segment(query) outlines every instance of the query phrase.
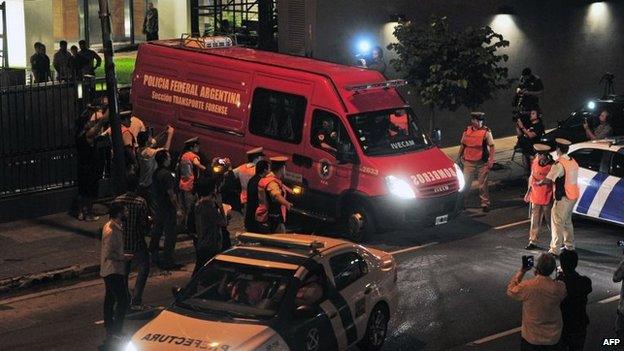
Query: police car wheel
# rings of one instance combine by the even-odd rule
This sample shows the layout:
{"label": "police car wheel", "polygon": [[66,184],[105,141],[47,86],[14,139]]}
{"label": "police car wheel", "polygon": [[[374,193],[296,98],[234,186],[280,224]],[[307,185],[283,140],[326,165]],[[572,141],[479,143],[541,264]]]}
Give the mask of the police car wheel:
{"label": "police car wheel", "polygon": [[373,310],[370,315],[365,335],[361,342],[359,344],[360,349],[368,351],[381,349],[386,338],[389,319],[389,313],[386,307],[378,304]]}
{"label": "police car wheel", "polygon": [[350,207],[346,214],[346,232],[349,240],[356,242],[361,242],[371,235],[375,232],[375,226],[372,214],[364,205],[356,203]]}

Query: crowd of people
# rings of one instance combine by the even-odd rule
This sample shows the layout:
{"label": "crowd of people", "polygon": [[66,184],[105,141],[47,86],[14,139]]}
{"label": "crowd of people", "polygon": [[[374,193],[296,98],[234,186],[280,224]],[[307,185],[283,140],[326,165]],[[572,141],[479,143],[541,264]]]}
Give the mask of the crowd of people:
{"label": "crowd of people", "polygon": [[34,83],[43,83],[55,80],[63,82],[63,81],[82,80],[86,75],[91,76],[95,76],[95,70],[102,64],[102,60],[98,53],[90,48],[85,40],[80,40],[77,45],[73,45],[68,49],[68,45],[67,41],[63,40],[59,42],[59,50],[54,54],[52,64],[55,71],[55,79],[53,78],[50,66],[50,60],[46,52],[46,46],[39,42],[34,44],[35,53],[31,56],[30,60]]}
{"label": "crowd of people", "polygon": [[[193,275],[211,258],[231,246],[228,223],[232,209],[242,212],[246,231],[262,233],[274,233],[285,232],[286,214],[293,204],[286,197],[294,191],[283,183],[287,158],[281,155],[266,159],[263,148],[259,147],[246,151],[247,162],[234,168],[228,156],[207,159],[202,151],[199,137],[187,139],[179,153],[171,149],[175,129],[170,126],[156,135],[137,117],[132,115],[128,101],[120,99],[121,132],[126,162],[126,192],[113,200],[109,212],[110,218],[102,230],[101,275],[105,279],[106,291],[104,311],[108,345],[118,337],[126,310],[143,310],[142,297],[152,266],[164,270],[173,270],[182,267],[175,261],[175,250],[178,234],[184,232],[191,236],[195,247],[196,259]],[[99,181],[105,173],[105,163],[111,156],[108,100],[104,97],[92,103],[76,122],[76,140],[78,160],[78,183],[79,195],[76,202],[76,215],[79,220],[92,221],[99,219],[93,212],[93,202],[98,196]],[[135,267],[139,270],[133,289],[128,288],[128,276]],[[161,255],[160,250],[161,237],[165,239]]]}

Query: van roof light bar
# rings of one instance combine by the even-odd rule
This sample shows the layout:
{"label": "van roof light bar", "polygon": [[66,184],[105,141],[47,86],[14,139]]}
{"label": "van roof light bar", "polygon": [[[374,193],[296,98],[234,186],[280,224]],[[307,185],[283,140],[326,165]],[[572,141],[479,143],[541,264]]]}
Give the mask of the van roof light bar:
{"label": "van roof light bar", "polygon": [[181,46],[185,47],[202,49],[219,48],[232,47],[236,45],[236,41],[228,36],[208,36],[194,37],[190,34],[186,33],[182,33],[180,40]]}
{"label": "van roof light bar", "polygon": [[240,243],[247,244],[254,244],[269,247],[276,247],[294,249],[317,250],[325,247],[324,243],[316,240],[308,240],[284,238],[272,237],[271,235],[250,233],[243,233],[236,236]]}
{"label": "van roof light bar", "polygon": [[397,79],[393,80],[388,80],[384,82],[379,82],[360,84],[348,85],[344,87],[348,91],[353,91],[357,93],[362,91],[378,89],[387,89],[393,87],[397,87],[406,85],[409,83],[403,79]]}

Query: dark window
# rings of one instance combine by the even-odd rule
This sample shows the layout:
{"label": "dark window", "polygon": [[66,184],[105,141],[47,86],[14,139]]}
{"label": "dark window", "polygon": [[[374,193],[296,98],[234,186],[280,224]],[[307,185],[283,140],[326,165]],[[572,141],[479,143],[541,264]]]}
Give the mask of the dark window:
{"label": "dark window", "polygon": [[314,146],[330,153],[335,156],[337,151],[341,149],[348,151],[353,151],[353,145],[350,140],[346,130],[339,117],[329,112],[322,110],[315,110],[313,113],[311,143]]}
{"label": "dark window", "polygon": [[612,153],[612,157],[611,162],[609,174],[617,177],[624,178],[624,154],[620,153]]}
{"label": "dark window", "polygon": [[302,130],[306,107],[306,99],[301,96],[280,92],[259,88],[254,93],[251,111],[250,129],[251,133],[273,139],[296,144],[300,144],[302,137]]}
{"label": "dark window", "polygon": [[594,171],[599,172],[601,167],[602,160],[603,154],[603,150],[595,149],[580,149],[571,153],[570,156],[578,163],[580,167],[588,169]]}
{"label": "dark window", "polygon": [[330,265],[336,286],[337,291],[343,289],[363,276],[369,271],[366,263],[361,256],[354,252],[350,252],[348,253],[340,254],[330,259]]}

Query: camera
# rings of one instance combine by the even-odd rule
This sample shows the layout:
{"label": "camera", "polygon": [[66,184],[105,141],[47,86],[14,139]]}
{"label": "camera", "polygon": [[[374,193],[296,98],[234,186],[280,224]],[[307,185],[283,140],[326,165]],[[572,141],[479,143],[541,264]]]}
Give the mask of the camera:
{"label": "camera", "polygon": [[523,256],[522,257],[522,265],[523,269],[529,269],[533,267],[534,265],[534,256],[530,255],[525,255]]}

